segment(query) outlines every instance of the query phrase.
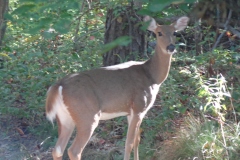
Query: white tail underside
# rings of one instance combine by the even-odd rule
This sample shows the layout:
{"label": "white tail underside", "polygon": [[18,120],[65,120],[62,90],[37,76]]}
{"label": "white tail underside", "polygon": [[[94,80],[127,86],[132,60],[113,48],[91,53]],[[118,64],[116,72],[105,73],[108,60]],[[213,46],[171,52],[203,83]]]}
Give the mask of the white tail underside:
{"label": "white tail underside", "polygon": [[[62,91],[63,87],[61,86],[59,86],[58,91],[58,95],[57,95],[51,111],[47,113],[46,118],[47,116],[47,119],[53,123],[54,119],[56,119],[56,116],[60,117],[59,118],[60,123],[65,126],[72,126],[73,122],[74,123],[67,108],[69,108],[64,104],[63,100]],[[50,87],[49,91],[51,89]]]}

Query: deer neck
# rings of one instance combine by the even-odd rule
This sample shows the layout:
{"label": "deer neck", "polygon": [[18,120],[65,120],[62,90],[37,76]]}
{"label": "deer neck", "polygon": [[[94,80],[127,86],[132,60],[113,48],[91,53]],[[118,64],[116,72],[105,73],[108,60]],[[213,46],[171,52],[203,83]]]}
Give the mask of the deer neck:
{"label": "deer neck", "polygon": [[150,74],[155,82],[155,83],[160,84],[164,82],[168,75],[170,68],[171,63],[171,59],[172,55],[164,53],[162,49],[157,45],[155,48],[155,54],[149,60],[146,64],[148,65],[148,69],[150,73]]}

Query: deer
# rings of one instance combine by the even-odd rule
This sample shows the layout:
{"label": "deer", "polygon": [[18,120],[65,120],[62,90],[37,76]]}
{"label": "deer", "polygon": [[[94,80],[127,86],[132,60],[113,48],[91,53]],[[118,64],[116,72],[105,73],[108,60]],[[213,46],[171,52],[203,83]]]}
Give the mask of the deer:
{"label": "deer", "polygon": [[140,141],[140,126],[142,121],[148,110],[152,107],[160,88],[161,84],[165,81],[168,76],[170,68],[172,55],[176,52],[175,44],[177,31],[184,30],[187,26],[189,18],[185,16],[179,18],[173,23],[169,25],[159,25],[151,16],[145,16],[144,22],[148,24],[147,29],[156,34],[156,41],[155,52],[150,59],[142,62],[131,61],[111,66],[70,74],[59,80],[48,89],[46,101],[46,118],[52,122],[56,119],[58,127],[58,139],[52,153],[53,160],[61,160],[65,149],[70,138],[76,127],[76,135],[74,140],[68,151],[68,155],[71,160],[80,160],[85,147],[92,135],[100,120],[107,120],[122,116],[127,116],[128,127],[125,145],[124,160],[129,160],[131,155],[132,150],[134,150],[134,160],[139,160],[138,148]]}

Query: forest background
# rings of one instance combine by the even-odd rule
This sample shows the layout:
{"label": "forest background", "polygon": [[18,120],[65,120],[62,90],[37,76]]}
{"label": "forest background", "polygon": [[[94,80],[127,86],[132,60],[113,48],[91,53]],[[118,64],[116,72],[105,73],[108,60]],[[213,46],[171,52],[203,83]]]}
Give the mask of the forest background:
{"label": "forest background", "polygon": [[[51,159],[51,150],[57,141],[57,127],[48,122],[45,117],[44,108],[47,89],[59,79],[67,74],[120,63],[131,60],[143,61],[149,58],[154,50],[154,35],[146,31],[142,19],[144,15],[149,15],[155,18],[159,24],[169,24],[181,16],[186,15],[191,18],[188,28],[177,34],[178,44],[178,53],[173,56],[171,69],[168,78],[161,87],[154,106],[149,112],[143,122],[141,129],[140,159],[159,160],[189,159],[236,160],[240,157],[240,61],[240,0],[234,0],[105,0],[0,0],[0,153],[0,159],[37,159],[46,160]],[[84,152],[83,159],[89,160],[100,159],[123,159],[124,144],[127,128],[127,122],[125,116],[113,120],[105,121],[100,123]],[[67,159],[66,153],[63,159]]]}

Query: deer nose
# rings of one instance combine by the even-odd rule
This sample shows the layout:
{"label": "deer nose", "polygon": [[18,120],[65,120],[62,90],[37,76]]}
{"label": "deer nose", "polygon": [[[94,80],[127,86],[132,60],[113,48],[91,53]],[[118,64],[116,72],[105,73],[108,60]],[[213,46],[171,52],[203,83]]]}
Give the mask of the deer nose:
{"label": "deer nose", "polygon": [[169,47],[168,45],[166,49],[171,52],[173,52],[175,50],[175,46],[172,44],[169,45]]}

